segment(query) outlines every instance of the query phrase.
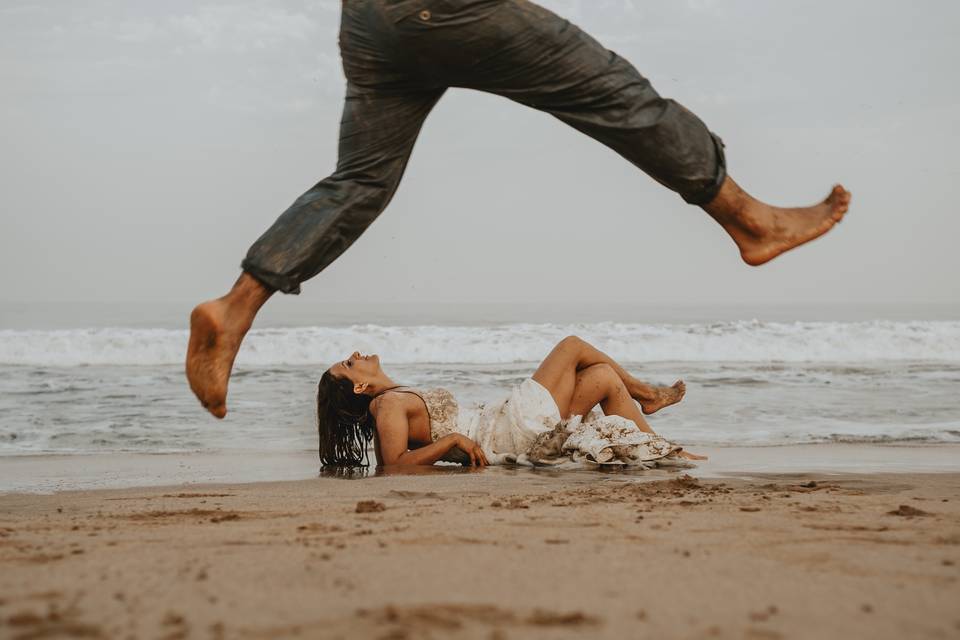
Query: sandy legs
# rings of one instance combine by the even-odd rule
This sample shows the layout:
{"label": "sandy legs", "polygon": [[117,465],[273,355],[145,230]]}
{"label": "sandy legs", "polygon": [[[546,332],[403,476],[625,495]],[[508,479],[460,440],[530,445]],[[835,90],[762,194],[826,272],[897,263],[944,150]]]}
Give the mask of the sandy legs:
{"label": "sandy legs", "polygon": [[598,403],[605,415],[616,415],[634,421],[642,431],[653,434],[655,433],[644,418],[640,410],[621,379],[610,365],[603,363],[597,363],[578,370],[576,374],[574,387],[566,413],[565,418],[574,415],[587,415]]}
{"label": "sandy legs", "polygon": [[[586,415],[595,405],[599,404],[604,414],[624,417],[634,422],[642,431],[656,435],[641,413],[623,381],[612,366],[605,363],[597,363],[579,370],[576,375],[576,380],[568,411],[570,415]],[[690,460],[705,460],[707,457],[682,451],[677,455]]]}
{"label": "sandy legs", "polygon": [[[570,415],[569,410],[577,383],[577,376],[583,370],[593,365],[604,364],[618,380],[629,402],[639,417],[638,425],[646,425],[634,401],[639,402],[644,414],[651,414],[682,399],[685,393],[685,385],[681,380],[668,387],[659,387],[642,382],[633,376],[614,360],[585,341],[575,336],[570,336],[560,341],[542,363],[532,377],[551,392],[564,419]],[[592,404],[587,410],[599,402]]]}
{"label": "sandy legs", "polygon": [[223,418],[227,412],[226,401],[229,379],[234,361],[243,339],[252,324],[257,311],[273,293],[248,273],[243,273],[226,296],[199,304],[191,313],[191,328],[186,361],[186,373],[191,389],[206,409],[217,418]]}
{"label": "sandy legs", "polygon": [[749,265],[759,266],[788,251],[823,235],[842,219],[849,207],[851,194],[838,184],[823,201],[810,207],[792,208],[775,207],[756,200],[737,185],[731,178],[727,177],[716,198],[702,208],[724,228],[740,249],[742,259]]}
{"label": "sandy legs", "polygon": [[[586,415],[598,403],[605,415],[617,415],[631,420],[644,432],[655,434],[643,415],[680,401],[685,393],[685,385],[680,381],[669,387],[657,387],[646,384],[636,379],[614,360],[585,341],[575,336],[568,336],[559,342],[531,377],[549,391],[557,404],[560,415],[565,419],[573,415]],[[683,451],[680,456],[692,460],[702,460],[707,458]]]}

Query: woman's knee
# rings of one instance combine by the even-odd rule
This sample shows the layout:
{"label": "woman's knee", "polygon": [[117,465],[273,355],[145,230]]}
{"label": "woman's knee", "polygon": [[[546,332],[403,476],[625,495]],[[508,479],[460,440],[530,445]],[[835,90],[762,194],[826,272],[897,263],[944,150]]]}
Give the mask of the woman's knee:
{"label": "woman's knee", "polygon": [[577,379],[577,384],[588,384],[602,387],[606,389],[611,387],[620,381],[619,377],[613,367],[605,363],[597,363],[584,368],[578,372]]}
{"label": "woman's knee", "polygon": [[617,384],[621,382],[610,365],[603,363],[599,363],[584,368],[577,373],[576,382],[569,409],[571,414],[584,415],[590,411],[594,406],[617,394]]}
{"label": "woman's knee", "polygon": [[585,355],[588,350],[593,348],[590,343],[576,335],[568,335],[561,340],[556,347],[575,355],[579,358]]}

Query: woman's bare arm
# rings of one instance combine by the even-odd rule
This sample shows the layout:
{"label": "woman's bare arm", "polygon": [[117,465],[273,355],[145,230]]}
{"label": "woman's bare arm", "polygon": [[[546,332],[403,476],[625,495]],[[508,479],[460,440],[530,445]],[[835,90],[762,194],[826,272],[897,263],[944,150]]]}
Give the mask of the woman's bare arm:
{"label": "woman's bare arm", "polygon": [[[450,434],[422,447],[409,450],[409,426],[406,409],[398,399],[384,398],[378,405],[375,415],[382,459],[378,462],[383,466],[433,465],[452,449],[464,444],[465,437],[459,434]],[[488,462],[481,452],[470,453],[471,464],[482,466]]]}

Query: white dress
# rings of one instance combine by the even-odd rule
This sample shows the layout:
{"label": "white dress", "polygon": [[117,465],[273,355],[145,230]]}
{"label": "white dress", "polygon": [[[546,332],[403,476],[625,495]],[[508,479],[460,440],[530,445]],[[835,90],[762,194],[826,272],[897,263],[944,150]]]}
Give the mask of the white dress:
{"label": "white dress", "polygon": [[[562,420],[555,401],[547,389],[530,377],[514,387],[506,398],[498,402],[480,404],[472,415],[461,420],[458,403],[447,389],[437,388],[420,392],[430,416],[432,440],[456,432],[465,435],[479,444],[492,464],[514,463],[538,465],[551,465],[571,461],[583,461],[602,465],[679,466],[693,466],[676,455],[683,449],[661,437],[641,431],[633,421],[617,416],[605,416],[595,410],[585,417],[577,416]],[[455,453],[446,460],[459,461]]]}

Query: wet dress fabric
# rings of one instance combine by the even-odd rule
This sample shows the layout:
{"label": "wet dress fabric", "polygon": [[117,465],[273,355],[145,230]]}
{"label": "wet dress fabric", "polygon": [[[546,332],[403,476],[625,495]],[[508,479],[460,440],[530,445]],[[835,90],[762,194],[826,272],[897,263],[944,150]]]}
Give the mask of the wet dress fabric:
{"label": "wet dress fabric", "polygon": [[423,122],[449,87],[467,88],[496,94],[551,115],[604,144],[692,204],[705,204],[715,197],[726,175],[723,144],[694,114],[675,101],[661,97],[633,65],[565,19],[528,0],[343,0],[339,42],[347,85],[340,130],[336,171],[303,193],[250,248],[241,268],[272,289],[299,294],[301,283],[319,273],[349,247],[387,206],[398,186]]}
{"label": "wet dress fabric", "polygon": [[[595,411],[585,417],[577,416],[562,420],[554,400],[548,390],[533,379],[529,378],[512,388],[506,397],[496,402],[481,404],[468,416],[461,416],[457,402],[451,392],[441,388],[419,391],[430,417],[432,441],[452,433],[460,433],[479,443],[491,464],[557,465],[566,462],[584,462],[601,465],[666,466],[691,466],[677,457],[681,447],[662,438],[642,431],[633,421],[617,416],[605,416]],[[442,460],[453,462],[464,462],[462,452],[455,450]]]}

